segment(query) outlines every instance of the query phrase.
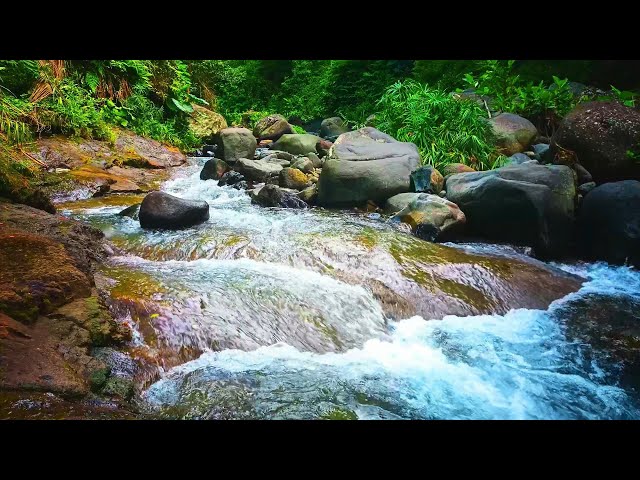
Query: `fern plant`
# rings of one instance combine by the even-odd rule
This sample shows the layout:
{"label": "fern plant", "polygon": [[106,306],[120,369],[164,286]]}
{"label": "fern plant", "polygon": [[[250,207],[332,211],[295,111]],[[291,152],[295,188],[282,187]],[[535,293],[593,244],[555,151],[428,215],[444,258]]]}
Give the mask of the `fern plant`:
{"label": "fern plant", "polygon": [[388,88],[378,103],[379,110],[376,114],[377,127],[401,141],[412,142],[418,146],[423,162],[439,168],[450,163],[462,163],[477,169],[489,169],[495,167],[501,159],[495,150],[492,130],[485,117],[485,110],[474,101],[459,100],[438,89],[421,84],[413,80],[398,81]]}

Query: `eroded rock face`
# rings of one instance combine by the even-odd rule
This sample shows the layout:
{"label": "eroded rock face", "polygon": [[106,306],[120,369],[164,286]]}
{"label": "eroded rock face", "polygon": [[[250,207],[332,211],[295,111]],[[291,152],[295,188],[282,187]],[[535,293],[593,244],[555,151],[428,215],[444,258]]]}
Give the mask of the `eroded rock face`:
{"label": "eroded rock face", "polygon": [[566,251],[571,237],[575,214],[576,196],[575,173],[567,166],[545,166],[533,164],[507,166],[490,171],[463,173],[450,176],[447,180],[447,198],[458,205],[466,216],[468,231],[493,241],[505,241],[534,247],[538,255],[555,257]]}
{"label": "eroded rock face", "polygon": [[209,219],[209,204],[205,201],[185,200],[163,192],[152,192],[146,196],[142,202],[139,213],[139,218],[142,228],[175,229],[187,228],[204,222]]}
{"label": "eroded rock face", "polygon": [[324,163],[318,186],[318,204],[327,207],[350,207],[363,204],[370,200],[382,205],[390,197],[410,190],[410,173],[420,165],[420,158],[417,147],[411,143],[400,142],[370,126],[359,130],[341,135],[331,147],[328,160]]}
{"label": "eroded rock face", "polygon": [[626,181],[607,183],[594,188],[585,196],[578,216],[578,243],[583,254],[589,259],[602,260],[616,264],[628,263],[640,267],[640,181],[630,180]]}
{"label": "eroded rock face", "polygon": [[580,104],[564,118],[560,126],[551,139],[550,155],[555,163],[565,163],[566,151],[574,153],[577,161],[592,175],[597,184],[629,179],[640,179],[640,162],[636,159],[640,158],[640,111],[614,102],[587,102]]}

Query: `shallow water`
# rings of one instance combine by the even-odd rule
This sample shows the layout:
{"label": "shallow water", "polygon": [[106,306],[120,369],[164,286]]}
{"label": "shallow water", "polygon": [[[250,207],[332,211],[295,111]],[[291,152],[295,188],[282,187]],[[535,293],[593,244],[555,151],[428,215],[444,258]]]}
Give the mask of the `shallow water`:
{"label": "shallow water", "polygon": [[[640,273],[631,269],[597,264],[544,264],[526,256],[521,249],[490,245],[468,244],[445,247],[422,242],[379,219],[356,213],[309,210],[265,209],[251,205],[246,193],[198,179],[202,161],[194,162],[161,188],[182,198],[205,199],[211,204],[209,222],[178,232],[142,231],[137,221],[116,214],[141,198],[98,199],[60,205],[61,211],[97,225],[122,251],[101,274],[112,299],[111,309],[136,327],[136,347],[146,349],[159,368],[142,397],[142,408],[148,415],[169,418],[636,418],[640,415],[636,384],[636,321],[640,321]],[[570,274],[589,279],[576,293],[580,283]]]}

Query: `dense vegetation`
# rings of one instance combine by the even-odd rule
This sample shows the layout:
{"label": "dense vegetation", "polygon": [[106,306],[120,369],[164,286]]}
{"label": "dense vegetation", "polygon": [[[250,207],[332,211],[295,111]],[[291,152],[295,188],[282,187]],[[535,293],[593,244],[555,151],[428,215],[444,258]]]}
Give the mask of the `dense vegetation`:
{"label": "dense vegetation", "polygon": [[[590,61],[457,61],[237,60],[152,60],[60,61],[0,60],[0,132],[9,144],[23,144],[42,134],[57,133],[113,141],[113,127],[126,127],[140,134],[187,149],[197,145],[199,141],[190,130],[188,120],[194,104],[206,106],[224,115],[229,124],[252,126],[257,120],[270,113],[280,113],[299,125],[312,120],[338,115],[355,126],[364,125],[370,114],[375,114],[374,125],[401,140],[416,142],[425,161],[438,165],[454,161],[470,164],[477,168],[492,168],[501,160],[492,147],[491,131],[484,120],[497,112],[506,111],[522,115],[534,122],[542,134],[551,135],[562,117],[579,101],[608,95],[630,105],[636,104],[634,94],[603,84],[602,63]],[[588,90],[570,83],[567,79],[593,83],[607,91]],[[624,85],[624,75],[610,73],[608,79],[620,78],[624,88],[635,88],[639,85]],[[475,96],[459,94],[470,87],[475,91]]]}

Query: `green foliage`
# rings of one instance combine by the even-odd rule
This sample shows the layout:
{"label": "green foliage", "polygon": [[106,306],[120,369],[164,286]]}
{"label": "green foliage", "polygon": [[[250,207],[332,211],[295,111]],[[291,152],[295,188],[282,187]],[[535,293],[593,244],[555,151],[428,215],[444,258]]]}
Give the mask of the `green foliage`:
{"label": "green foliage", "polygon": [[25,101],[9,95],[3,94],[0,89],[0,130],[11,144],[18,144],[27,142],[31,140],[32,136],[30,127],[25,120],[28,116],[31,109],[31,105]]}
{"label": "green foliage", "polygon": [[293,132],[297,134],[305,134],[307,133],[302,127],[295,125],[291,125]]}
{"label": "green foliage", "polygon": [[628,107],[634,108],[636,105],[636,101],[640,96],[636,93],[629,91],[622,91],[618,89],[611,85],[611,91],[615,99],[620,103]]}
{"label": "green foliage", "polygon": [[467,72],[475,72],[478,68],[477,61],[473,60],[420,60],[415,62],[413,67],[412,76],[417,81],[446,90],[451,90],[458,86],[461,77]]}
{"label": "green foliage", "polygon": [[450,163],[463,163],[478,169],[492,168],[501,160],[495,151],[491,129],[485,117],[487,112],[474,101],[459,100],[441,90],[420,83],[410,79],[397,82],[388,88],[378,103],[379,110],[376,114],[378,128],[401,141],[412,142],[418,146],[423,162],[431,164],[438,168]]}
{"label": "green foliage", "polygon": [[37,61],[33,60],[0,60],[0,84],[13,95],[19,96],[25,94],[31,89],[38,78],[39,72],[39,66]]}

